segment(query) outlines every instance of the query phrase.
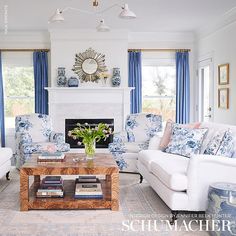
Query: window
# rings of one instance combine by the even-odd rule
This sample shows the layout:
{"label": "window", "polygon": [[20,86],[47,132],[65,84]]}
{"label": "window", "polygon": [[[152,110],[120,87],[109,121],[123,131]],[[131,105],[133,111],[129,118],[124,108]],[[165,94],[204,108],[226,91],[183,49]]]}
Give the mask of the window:
{"label": "window", "polygon": [[142,80],[143,108],[143,112],[149,112],[162,115],[164,121],[170,119],[175,120],[176,98],[176,69],[174,55],[162,53],[162,55],[157,55],[153,54],[143,55],[142,77],[143,81]]}
{"label": "window", "polygon": [[4,52],[2,55],[3,73],[5,104],[5,124],[6,128],[15,128],[15,116],[24,114],[33,113],[34,111],[34,85],[33,62],[32,53],[28,52]]}

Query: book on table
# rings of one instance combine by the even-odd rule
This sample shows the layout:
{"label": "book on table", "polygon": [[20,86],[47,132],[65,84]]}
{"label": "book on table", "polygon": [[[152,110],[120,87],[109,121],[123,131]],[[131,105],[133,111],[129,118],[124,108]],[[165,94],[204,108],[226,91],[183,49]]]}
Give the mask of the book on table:
{"label": "book on table", "polygon": [[43,161],[42,160],[48,161],[52,160],[50,161],[54,160],[57,161],[64,160],[65,156],[65,154],[61,152],[54,152],[52,153],[48,152],[44,152],[42,153],[38,156],[38,160],[39,160]]}
{"label": "book on table", "polygon": [[59,184],[63,182],[63,180],[61,176],[46,176],[42,181],[43,184]]}
{"label": "book on table", "polygon": [[103,199],[103,195],[75,195],[74,198],[77,199]]}
{"label": "book on table", "polygon": [[80,177],[76,178],[76,183],[100,183],[100,181],[97,177],[96,179],[96,176],[78,176]]}
{"label": "book on table", "polygon": [[[77,178],[75,182],[75,198],[87,199],[91,199],[93,198],[97,199],[99,198],[103,198],[102,187],[101,183],[98,178],[96,178],[96,175],[94,179],[92,180],[97,182],[88,182],[89,180],[88,181],[89,177],[85,182],[80,182],[78,181],[83,181],[79,178]],[[82,178],[83,179],[84,181],[84,178]]]}
{"label": "book on table", "polygon": [[61,176],[45,176],[47,177],[43,178],[41,184],[36,193],[36,196],[39,197],[64,197],[63,180]]}

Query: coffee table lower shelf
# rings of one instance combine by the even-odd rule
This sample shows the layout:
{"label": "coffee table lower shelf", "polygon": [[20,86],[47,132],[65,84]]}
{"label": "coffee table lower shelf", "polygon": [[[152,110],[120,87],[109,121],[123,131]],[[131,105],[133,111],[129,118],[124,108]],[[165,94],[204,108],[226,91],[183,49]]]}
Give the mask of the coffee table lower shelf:
{"label": "coffee table lower shelf", "polygon": [[112,204],[110,188],[110,182],[105,181],[101,181],[102,185],[103,195],[103,199],[75,199],[74,197],[75,185],[75,181],[73,180],[65,180],[64,183],[64,189],[65,193],[64,198],[40,198],[36,197],[36,192],[38,188],[39,184],[37,183],[33,183],[29,190],[29,194],[28,209],[40,209],[38,210],[47,209],[112,209]]}

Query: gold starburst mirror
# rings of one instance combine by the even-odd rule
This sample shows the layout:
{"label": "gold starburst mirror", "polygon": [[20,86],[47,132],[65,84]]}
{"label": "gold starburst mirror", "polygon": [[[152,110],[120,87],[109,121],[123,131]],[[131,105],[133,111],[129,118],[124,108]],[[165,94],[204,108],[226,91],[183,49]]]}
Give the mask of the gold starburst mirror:
{"label": "gold starburst mirror", "polygon": [[82,83],[83,82],[89,82],[89,81],[98,83],[99,78],[100,79],[99,75],[104,72],[108,70],[105,64],[105,55],[101,53],[97,53],[96,51],[91,48],[90,48],[85,51],[85,52],[77,54],[76,53],[75,59],[75,63],[72,70],[78,75]]}

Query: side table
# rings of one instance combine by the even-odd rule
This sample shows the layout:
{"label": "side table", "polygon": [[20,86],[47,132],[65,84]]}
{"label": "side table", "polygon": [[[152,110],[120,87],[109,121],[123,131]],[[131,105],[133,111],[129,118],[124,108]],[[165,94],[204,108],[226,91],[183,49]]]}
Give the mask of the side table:
{"label": "side table", "polygon": [[[209,218],[208,219],[211,223],[212,221],[213,220],[219,220],[220,224],[219,223],[219,227],[223,220],[231,222],[230,223],[230,230],[228,231],[220,232],[216,232],[210,231],[211,236],[227,236],[236,235],[236,184],[230,183],[215,183],[210,185],[208,193],[208,209],[207,209],[206,214]],[[212,231],[212,227],[211,225],[211,229]]]}

